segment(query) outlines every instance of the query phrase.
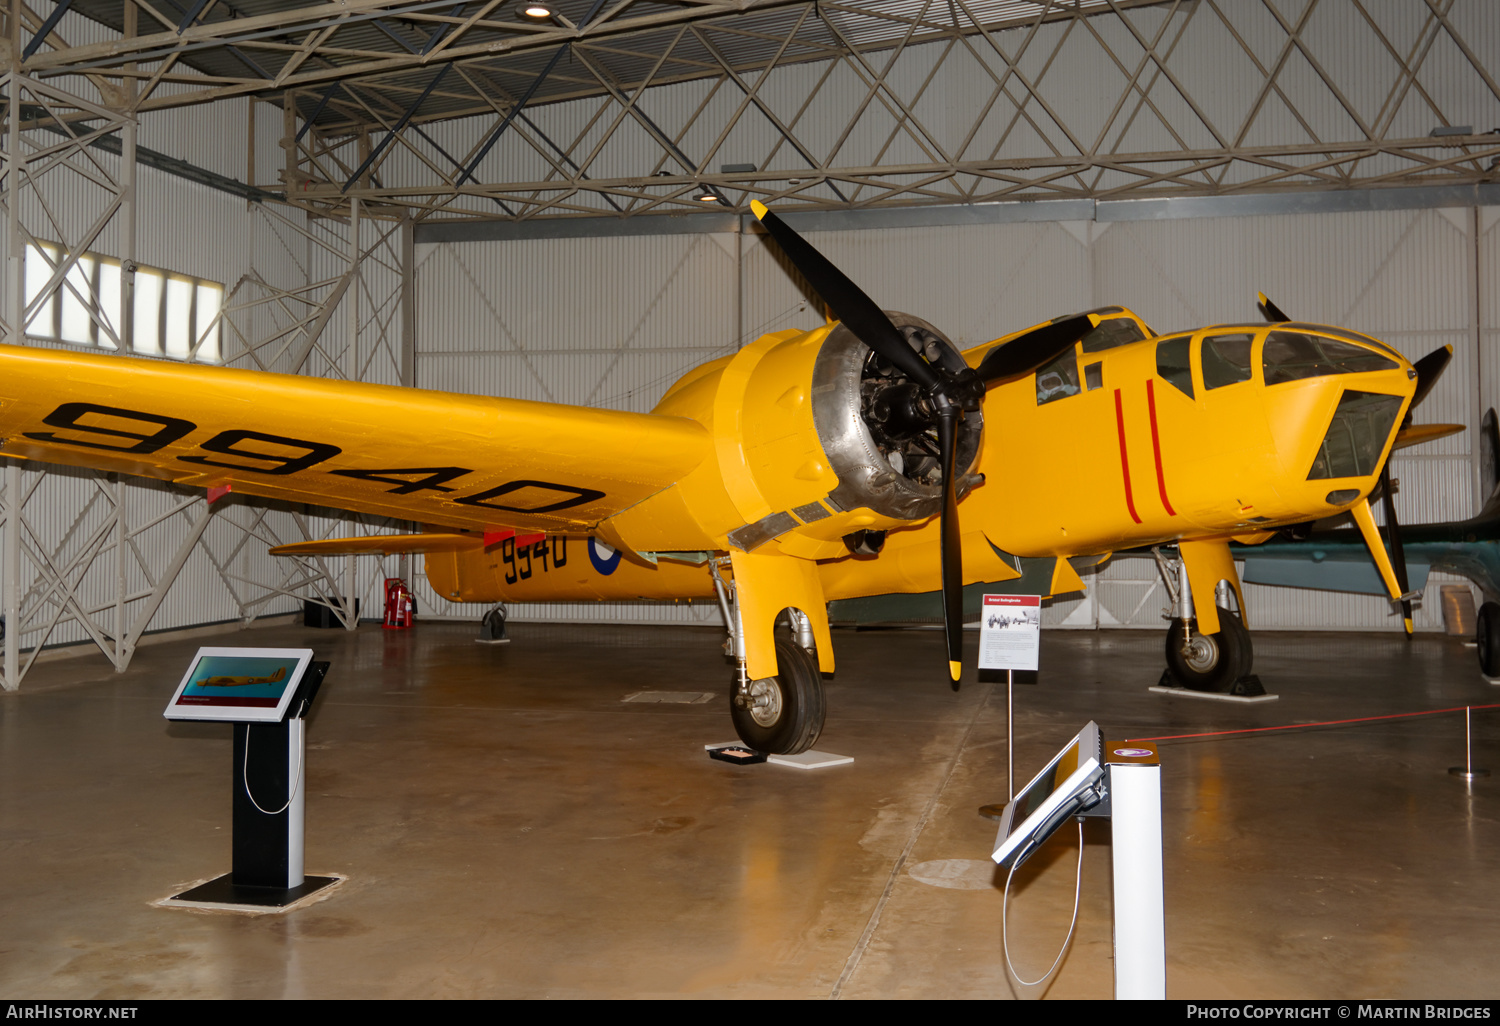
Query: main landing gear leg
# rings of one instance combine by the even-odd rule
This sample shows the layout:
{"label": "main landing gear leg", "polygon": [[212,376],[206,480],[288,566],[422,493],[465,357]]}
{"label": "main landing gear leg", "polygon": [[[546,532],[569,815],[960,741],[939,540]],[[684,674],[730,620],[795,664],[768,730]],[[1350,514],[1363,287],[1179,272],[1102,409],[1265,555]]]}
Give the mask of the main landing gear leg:
{"label": "main landing gear leg", "polygon": [[732,722],[741,741],[754,750],[776,754],[796,754],[809,750],[820,735],[827,710],[819,665],[811,652],[813,633],[808,617],[796,610],[789,610],[794,639],[776,639],[777,675],[751,681],[746,670],[744,624],[734,582],[724,583],[716,562],[709,563],[729,636],[725,649],[737,662],[730,689]]}
{"label": "main landing gear leg", "polygon": [[1220,631],[1209,635],[1198,631],[1193,597],[1183,561],[1152,549],[1172,604],[1165,648],[1167,667],[1157,685],[1243,697],[1253,697],[1266,694],[1261,681],[1251,671],[1253,664],[1253,648],[1250,636],[1239,615],[1226,607],[1234,591],[1221,583],[1214,600],[1218,606]]}

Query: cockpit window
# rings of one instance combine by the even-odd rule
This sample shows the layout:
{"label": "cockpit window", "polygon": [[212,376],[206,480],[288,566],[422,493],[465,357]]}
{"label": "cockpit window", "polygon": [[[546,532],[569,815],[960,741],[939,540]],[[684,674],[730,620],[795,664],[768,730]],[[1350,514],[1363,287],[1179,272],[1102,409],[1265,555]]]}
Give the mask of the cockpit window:
{"label": "cockpit window", "polygon": [[1144,339],[1146,336],[1135,321],[1127,317],[1122,317],[1103,321],[1082,337],[1082,351],[1087,354],[1099,352],[1125,345]]}
{"label": "cockpit window", "polygon": [[1191,398],[1195,395],[1191,372],[1190,357],[1190,336],[1182,336],[1162,340],[1158,343],[1156,351],[1157,373],[1165,380]]}
{"label": "cockpit window", "polygon": [[1263,360],[1266,384],[1270,385],[1316,377],[1397,368],[1396,362],[1360,346],[1319,336],[1274,330],[1269,335],[1264,347]]}
{"label": "cockpit window", "polygon": [[1036,372],[1036,384],[1037,406],[1042,405],[1080,393],[1079,376],[1075,349],[1071,348]]}
{"label": "cockpit window", "polygon": [[1251,359],[1252,334],[1244,333],[1210,336],[1204,339],[1202,351],[1202,369],[1205,388],[1210,390],[1233,384],[1250,380],[1252,376]]}
{"label": "cockpit window", "polygon": [[1377,463],[1393,427],[1403,400],[1398,396],[1346,390],[1341,397],[1335,414],[1308,475],[1308,480],[1370,476],[1378,470]]}

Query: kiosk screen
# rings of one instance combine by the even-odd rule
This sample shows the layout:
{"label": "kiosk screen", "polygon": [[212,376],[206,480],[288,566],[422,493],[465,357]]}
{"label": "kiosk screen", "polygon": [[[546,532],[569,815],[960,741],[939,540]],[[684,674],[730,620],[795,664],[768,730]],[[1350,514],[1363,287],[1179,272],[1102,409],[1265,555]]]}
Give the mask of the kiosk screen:
{"label": "kiosk screen", "polygon": [[167,719],[192,720],[278,722],[283,718],[313,655],[312,649],[206,648],[197,652],[164,713]]}
{"label": "kiosk screen", "polygon": [[992,860],[1008,868],[1018,865],[1038,847],[1071,815],[1093,805],[1100,798],[1095,786],[1103,776],[1102,745],[1097,725],[1091,720],[1006,807],[1002,817]]}

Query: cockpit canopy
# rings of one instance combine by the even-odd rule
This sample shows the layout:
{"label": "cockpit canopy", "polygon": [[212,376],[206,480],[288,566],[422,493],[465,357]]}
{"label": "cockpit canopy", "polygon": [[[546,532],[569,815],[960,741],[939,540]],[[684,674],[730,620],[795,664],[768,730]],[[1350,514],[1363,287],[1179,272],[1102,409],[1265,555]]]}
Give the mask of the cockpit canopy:
{"label": "cockpit canopy", "polygon": [[[1400,365],[1395,360],[1364,345],[1311,332],[1276,329],[1268,332],[1261,350],[1262,381],[1268,386],[1320,377],[1395,369]],[[1252,329],[1209,331],[1199,339],[1202,388],[1209,391],[1254,379],[1253,345],[1257,333]],[[1195,340],[1192,334],[1164,338],[1156,344],[1157,374],[1189,397],[1195,397],[1191,355]]]}
{"label": "cockpit canopy", "polygon": [[1301,332],[1271,331],[1266,339],[1262,360],[1265,382],[1268,386],[1315,377],[1393,369],[1399,366],[1396,362],[1369,349],[1347,342]]}

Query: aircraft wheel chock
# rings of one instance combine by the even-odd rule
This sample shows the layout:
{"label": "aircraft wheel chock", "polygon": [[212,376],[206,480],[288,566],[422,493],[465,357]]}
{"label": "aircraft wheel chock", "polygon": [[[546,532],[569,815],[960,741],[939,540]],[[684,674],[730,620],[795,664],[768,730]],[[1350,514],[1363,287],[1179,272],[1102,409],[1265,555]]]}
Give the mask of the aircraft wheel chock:
{"label": "aircraft wheel chock", "polygon": [[1188,621],[1194,628],[1189,636],[1181,620],[1173,620],[1167,633],[1166,656],[1169,669],[1179,683],[1192,690],[1227,693],[1241,677],[1249,673],[1252,663],[1252,649],[1249,633],[1235,613],[1220,608],[1219,613],[1221,629],[1217,634],[1203,635],[1196,630],[1196,619]]}
{"label": "aircraft wheel chock", "polygon": [[1493,602],[1484,602],[1478,614],[1476,624],[1476,634],[1477,652],[1482,674],[1488,678],[1500,678],[1500,606]]}
{"label": "aircraft wheel chock", "polygon": [[821,733],[826,709],[821,675],[814,657],[789,640],[777,639],[776,644],[778,676],[749,682],[749,695],[741,695],[737,679],[731,683],[731,715],[738,737],[752,749],[773,754],[796,754],[810,749]]}

